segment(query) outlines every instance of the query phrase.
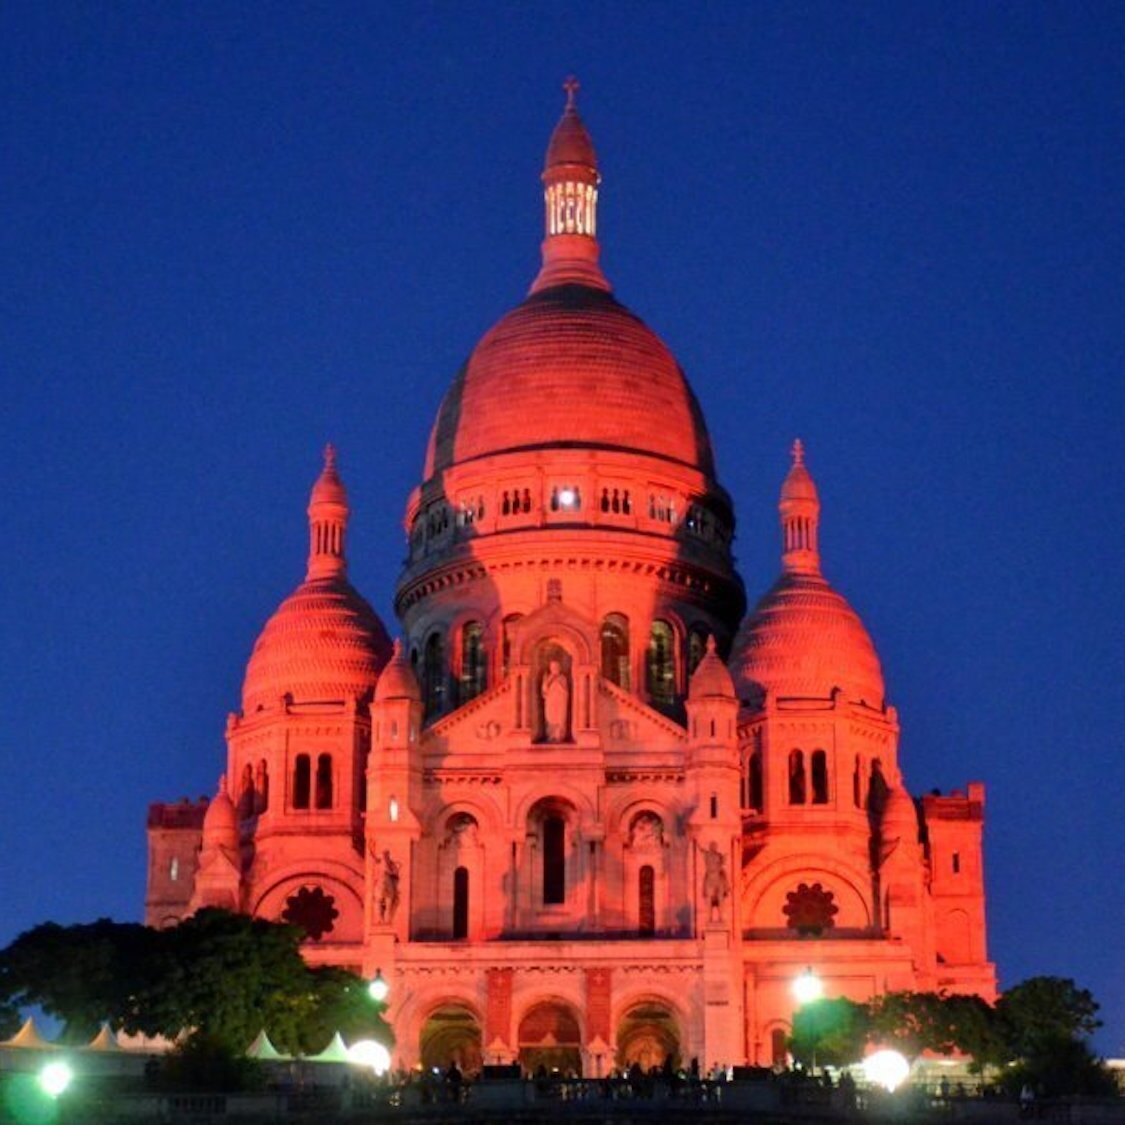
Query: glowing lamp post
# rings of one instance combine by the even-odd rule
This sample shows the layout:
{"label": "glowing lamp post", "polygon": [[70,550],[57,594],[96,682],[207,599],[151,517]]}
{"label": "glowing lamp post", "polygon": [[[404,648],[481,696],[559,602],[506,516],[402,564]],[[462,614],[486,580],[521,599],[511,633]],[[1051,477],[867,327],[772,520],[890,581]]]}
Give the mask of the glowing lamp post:
{"label": "glowing lamp post", "polygon": [[862,1065],[865,1076],[869,1082],[884,1087],[888,1092],[892,1092],[908,1078],[910,1071],[910,1065],[903,1055],[896,1051],[888,1049],[882,1049],[871,1054],[864,1060]]}
{"label": "glowing lamp post", "polygon": [[793,994],[799,1006],[814,1002],[822,998],[823,994],[823,984],[820,978],[813,972],[813,968],[809,967],[793,981],[792,988]]}
{"label": "glowing lamp post", "polygon": [[51,1097],[56,1098],[60,1097],[69,1086],[73,1078],[73,1073],[69,1065],[63,1061],[52,1061],[44,1066],[39,1075],[39,1084],[43,1091]]}
{"label": "glowing lamp post", "polygon": [[383,976],[380,969],[377,969],[375,976],[368,985],[368,992],[372,1000],[380,1004],[385,1002],[389,993],[389,984]]}
{"label": "glowing lamp post", "polygon": [[[792,990],[799,1008],[812,1004],[821,999],[823,995],[823,984],[820,978],[815,974],[810,966],[793,981]],[[813,1043],[811,1073],[816,1074],[816,1029],[813,1027]]]}

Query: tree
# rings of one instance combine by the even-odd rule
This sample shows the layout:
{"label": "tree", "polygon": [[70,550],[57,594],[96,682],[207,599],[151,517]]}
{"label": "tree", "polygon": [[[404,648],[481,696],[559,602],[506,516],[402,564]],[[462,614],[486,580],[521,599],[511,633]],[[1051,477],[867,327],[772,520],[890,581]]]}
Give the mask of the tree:
{"label": "tree", "polygon": [[116,1028],[173,1038],[186,1028],[207,1041],[207,1050],[240,1053],[264,1027],[280,1046],[299,1051],[320,1050],[336,1029],[390,1041],[389,1031],[361,978],[339,969],[309,969],[300,954],[300,929],[221,910],[204,909],[174,928],[158,931],[103,919],[89,925],[61,926],[49,922],[26,932],[0,953],[0,1014],[35,1004],[64,1021],[66,1038],[75,1043],[90,1039],[104,1019]]}
{"label": "tree", "polygon": [[1072,979],[1042,976],[1019,983],[1005,992],[997,1002],[996,1015],[1007,1056],[1018,1065],[1006,1073],[1009,1084],[1016,1088],[1026,1083],[1050,1096],[1070,1094],[1111,1094],[1117,1091],[1112,1078],[1091,1050],[1087,1040],[1102,1023],[1097,1018],[1098,1005],[1089,991],[1078,987]]}
{"label": "tree", "polygon": [[844,998],[814,1000],[804,1004],[795,1013],[789,1046],[793,1056],[805,1065],[848,1065],[862,1058],[869,1031],[869,1018],[867,1006]]}

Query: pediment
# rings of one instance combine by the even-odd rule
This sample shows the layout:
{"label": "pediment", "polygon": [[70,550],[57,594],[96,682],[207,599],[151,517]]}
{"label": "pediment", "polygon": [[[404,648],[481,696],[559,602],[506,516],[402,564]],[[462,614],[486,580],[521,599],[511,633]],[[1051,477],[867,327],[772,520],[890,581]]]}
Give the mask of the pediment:
{"label": "pediment", "polygon": [[606,750],[619,750],[642,749],[647,751],[665,749],[681,749],[687,742],[687,730],[647,705],[625,690],[605,680],[599,679],[597,707],[597,724]]}

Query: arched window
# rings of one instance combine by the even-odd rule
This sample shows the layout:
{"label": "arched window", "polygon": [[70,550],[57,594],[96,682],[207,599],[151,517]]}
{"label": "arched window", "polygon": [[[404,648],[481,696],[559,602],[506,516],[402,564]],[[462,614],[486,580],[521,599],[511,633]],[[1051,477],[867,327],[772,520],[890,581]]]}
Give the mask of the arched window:
{"label": "arched window", "polygon": [[689,634],[688,643],[688,674],[689,678],[695,671],[706,652],[706,637],[702,628],[694,627]]}
{"label": "arched window", "polygon": [[311,780],[311,768],[310,759],[307,754],[298,754],[295,760],[293,778],[292,805],[294,809],[308,809],[310,804]]}
{"label": "arched window", "polygon": [[333,805],[333,792],[332,759],[331,754],[323,753],[317,757],[315,803],[317,809],[330,809]]}
{"label": "arched window", "polygon": [[559,815],[549,815],[542,821],[543,887],[543,905],[565,904],[566,872],[565,841],[566,821]]}
{"label": "arched window", "polygon": [[639,932],[643,935],[652,935],[655,931],[655,877],[654,868],[647,864],[640,867],[638,880],[639,884],[638,923]]}
{"label": "arched window", "polygon": [[829,799],[829,784],[828,779],[827,756],[825,750],[817,750],[812,753],[811,760],[811,778],[812,804],[827,804]]}
{"label": "arched window", "polygon": [[784,1028],[774,1028],[771,1032],[771,1062],[775,1067],[787,1065],[788,1057],[788,1037]]}
{"label": "arched window", "polygon": [[852,780],[853,798],[853,802],[856,808],[862,808],[861,785],[861,760],[859,755],[856,754]]}
{"label": "arched window", "polygon": [[789,804],[804,804],[806,800],[806,781],[804,757],[803,752],[796,748],[789,753]]}
{"label": "arched window", "polygon": [[602,623],[601,632],[601,675],[607,680],[625,689],[630,688],[630,664],[628,619],[623,615],[614,613],[607,616]]}
{"label": "arched window", "polygon": [[520,619],[522,615],[518,614],[511,614],[504,618],[502,624],[502,674],[506,677],[510,669],[511,662],[512,628]]}
{"label": "arched window", "polygon": [[760,748],[755,748],[750,756],[748,766],[748,803],[750,808],[760,812],[764,810],[763,773],[762,768],[762,756]]}
{"label": "arched window", "polygon": [[259,760],[256,773],[256,809],[259,814],[268,810],[269,802],[269,784],[268,765],[264,758]]}
{"label": "arched window", "polygon": [[469,908],[469,873],[467,867],[459,866],[454,870],[453,901],[453,915],[452,936],[454,940],[460,940],[468,937]]}
{"label": "arched window", "polygon": [[445,694],[445,667],[444,646],[442,636],[435,632],[427,640],[425,645],[423,675],[425,716],[429,718],[440,714],[444,708]]}
{"label": "arched window", "polygon": [[461,669],[459,689],[459,702],[463,704],[482,693],[486,685],[486,671],[483,627],[481,623],[474,621],[466,624],[461,631]]}
{"label": "arched window", "polygon": [[657,619],[652,624],[648,649],[646,656],[646,688],[652,705],[660,709],[669,709],[675,704],[675,665],[674,632],[670,623]]}

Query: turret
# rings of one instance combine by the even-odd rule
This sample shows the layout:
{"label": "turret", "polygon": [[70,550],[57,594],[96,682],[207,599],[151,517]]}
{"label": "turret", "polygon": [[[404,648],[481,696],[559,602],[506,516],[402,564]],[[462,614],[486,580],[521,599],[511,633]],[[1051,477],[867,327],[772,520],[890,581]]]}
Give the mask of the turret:
{"label": "turret", "polygon": [[576,99],[579,83],[573,76],[564,83],[567,99],[563,114],[551,137],[546,154],[543,173],[545,212],[545,236],[542,246],[543,266],[531,289],[532,294],[554,285],[574,283],[609,291],[610,287],[598,264],[600,249],[597,239],[597,207],[600,176],[592,140],[577,111]]}
{"label": "turret", "polygon": [[336,452],[332,443],[325,447],[323,470],[312,488],[308,510],[310,540],[307,579],[332,578],[346,575],[345,534],[350,513],[347,494],[336,467]]}

